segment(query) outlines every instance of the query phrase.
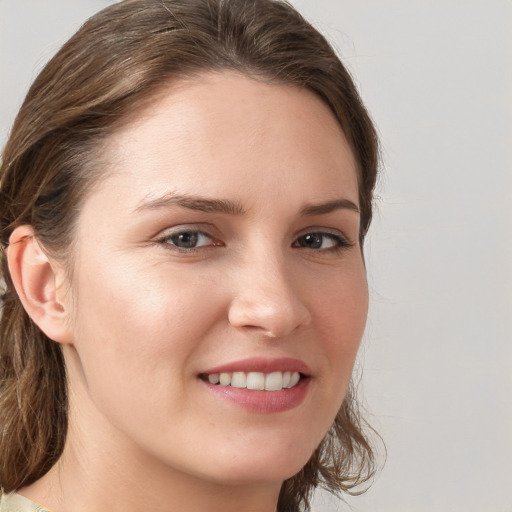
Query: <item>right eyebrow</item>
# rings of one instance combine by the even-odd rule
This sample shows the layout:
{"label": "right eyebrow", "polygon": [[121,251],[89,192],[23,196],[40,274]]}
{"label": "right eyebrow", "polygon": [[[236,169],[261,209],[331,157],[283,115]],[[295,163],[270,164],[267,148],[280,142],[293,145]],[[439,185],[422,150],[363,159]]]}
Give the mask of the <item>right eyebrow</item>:
{"label": "right eyebrow", "polygon": [[200,196],[175,194],[171,192],[155,199],[143,200],[135,209],[133,213],[149,210],[165,208],[172,206],[179,206],[183,208],[210,213],[220,213],[232,215],[243,215],[245,211],[242,205],[236,202],[226,199],[212,199]]}

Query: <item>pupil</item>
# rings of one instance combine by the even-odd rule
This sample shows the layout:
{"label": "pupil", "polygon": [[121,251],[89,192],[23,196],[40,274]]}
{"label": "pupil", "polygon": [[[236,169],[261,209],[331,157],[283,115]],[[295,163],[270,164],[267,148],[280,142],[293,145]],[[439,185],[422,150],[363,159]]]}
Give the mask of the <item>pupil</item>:
{"label": "pupil", "polygon": [[304,237],[304,239],[305,245],[310,248],[320,248],[322,244],[322,237],[319,235],[313,234],[309,234]]}
{"label": "pupil", "polygon": [[184,248],[192,248],[196,246],[198,239],[197,233],[188,232],[186,233],[182,233],[174,236],[172,240],[175,245]]}

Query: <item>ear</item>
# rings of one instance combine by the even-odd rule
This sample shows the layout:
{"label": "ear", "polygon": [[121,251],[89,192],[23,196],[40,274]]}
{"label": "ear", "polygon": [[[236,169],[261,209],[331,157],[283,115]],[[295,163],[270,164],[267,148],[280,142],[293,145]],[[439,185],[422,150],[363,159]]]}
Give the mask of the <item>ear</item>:
{"label": "ear", "polygon": [[72,334],[69,324],[69,312],[65,305],[61,284],[63,283],[64,271],[61,267],[53,264],[37,240],[32,227],[28,225],[23,225],[16,228],[11,235],[7,249],[7,259],[10,276],[19,297],[27,313],[36,324],[50,339],[62,343],[72,343]]}

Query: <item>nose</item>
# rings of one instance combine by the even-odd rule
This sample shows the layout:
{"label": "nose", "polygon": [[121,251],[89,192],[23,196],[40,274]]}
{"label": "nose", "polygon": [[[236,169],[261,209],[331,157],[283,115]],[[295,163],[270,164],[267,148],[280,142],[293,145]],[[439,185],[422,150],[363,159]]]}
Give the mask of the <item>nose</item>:
{"label": "nose", "polygon": [[284,337],[310,324],[311,320],[310,310],[294,289],[292,285],[293,276],[287,276],[284,270],[284,264],[273,258],[266,258],[259,264],[252,261],[245,264],[240,273],[237,272],[237,283],[235,296],[230,304],[228,318],[231,325],[238,328],[245,328],[259,331],[265,336],[272,338]]}

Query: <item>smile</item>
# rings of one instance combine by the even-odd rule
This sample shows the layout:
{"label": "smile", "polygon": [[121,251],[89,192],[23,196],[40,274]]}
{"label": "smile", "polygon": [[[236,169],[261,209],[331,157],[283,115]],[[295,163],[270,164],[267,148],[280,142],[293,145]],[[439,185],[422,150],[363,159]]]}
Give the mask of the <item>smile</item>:
{"label": "smile", "polygon": [[199,380],[205,386],[207,391],[220,400],[253,413],[262,414],[280,413],[298,407],[305,399],[309,392],[313,378],[312,372],[309,366],[301,360],[286,357],[276,358],[269,358],[253,357],[220,365],[206,369],[198,374]]}
{"label": "smile", "polygon": [[301,378],[301,374],[295,371],[293,372],[287,371],[283,372],[279,371],[275,371],[270,373],[256,372],[244,372],[240,371],[230,373],[226,372],[218,373],[204,374],[200,377],[212,384],[225,387],[230,386],[236,388],[252,390],[279,391],[292,388],[298,384]]}

